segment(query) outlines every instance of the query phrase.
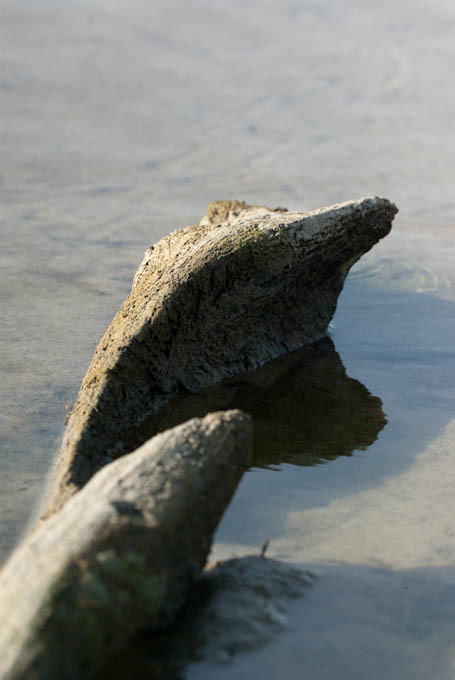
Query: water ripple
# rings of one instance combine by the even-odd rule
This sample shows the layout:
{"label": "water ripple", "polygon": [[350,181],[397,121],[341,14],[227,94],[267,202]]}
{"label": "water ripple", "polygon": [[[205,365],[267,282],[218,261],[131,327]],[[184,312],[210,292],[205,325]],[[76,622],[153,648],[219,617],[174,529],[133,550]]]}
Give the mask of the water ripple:
{"label": "water ripple", "polygon": [[375,287],[380,286],[388,289],[434,295],[446,299],[455,299],[454,281],[452,276],[432,263],[425,263],[414,258],[393,258],[386,257],[372,261],[367,260],[356,266],[350,276],[354,282],[364,282]]}

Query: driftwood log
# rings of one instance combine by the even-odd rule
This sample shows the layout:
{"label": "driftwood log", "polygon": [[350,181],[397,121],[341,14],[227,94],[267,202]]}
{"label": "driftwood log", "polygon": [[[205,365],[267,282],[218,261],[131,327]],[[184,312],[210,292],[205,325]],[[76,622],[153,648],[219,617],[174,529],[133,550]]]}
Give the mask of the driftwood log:
{"label": "driftwood log", "polygon": [[189,588],[204,565],[215,528],[251,456],[251,421],[238,410],[193,419],[155,437],[134,452],[129,433],[178,394],[199,390],[229,376],[240,375],[323,334],[332,316],[346,275],[352,264],[390,230],[396,207],[386,199],[371,197],[305,214],[291,213],[233,201],[213,202],[200,225],[174,232],[148,251],[136,275],[131,293],[99,343],[71,414],[52,479],[42,521],[24,541],[0,572],[0,677],[4,680],[92,679],[143,625],[151,629],[166,626],[186,599]]}
{"label": "driftwood log", "polygon": [[213,202],[200,225],[173,232],[147,251],[135,278],[131,292],[99,343],[72,411],[53,474],[43,513],[44,517],[56,511],[108,461],[135,448],[128,439],[128,432],[179,393],[196,390],[230,376],[244,373],[323,334],[332,316],[348,270],[364,253],[389,232],[397,208],[387,199],[371,197],[334,206],[305,214],[276,211],[235,201]]}
{"label": "driftwood log", "polygon": [[205,564],[214,531],[250,459],[251,445],[251,420],[239,411],[229,411],[195,419],[155,437],[138,450],[105,467],[57,513],[39,526],[15,552],[0,573],[0,679],[11,680],[89,679],[142,627],[159,628],[168,624],[187,597],[189,588]]}

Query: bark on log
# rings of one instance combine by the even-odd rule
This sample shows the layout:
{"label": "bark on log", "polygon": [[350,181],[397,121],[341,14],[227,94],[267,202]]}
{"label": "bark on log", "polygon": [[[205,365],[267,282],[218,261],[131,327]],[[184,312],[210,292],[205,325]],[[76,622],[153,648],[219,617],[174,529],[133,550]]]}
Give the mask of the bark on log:
{"label": "bark on log", "polygon": [[238,411],[229,411],[195,419],[155,437],[135,452],[105,467],[57,513],[43,523],[23,542],[0,572],[0,677],[4,680],[88,679],[143,626],[158,628],[167,624],[185,600],[191,584],[205,563],[215,528],[251,456],[251,419]]}

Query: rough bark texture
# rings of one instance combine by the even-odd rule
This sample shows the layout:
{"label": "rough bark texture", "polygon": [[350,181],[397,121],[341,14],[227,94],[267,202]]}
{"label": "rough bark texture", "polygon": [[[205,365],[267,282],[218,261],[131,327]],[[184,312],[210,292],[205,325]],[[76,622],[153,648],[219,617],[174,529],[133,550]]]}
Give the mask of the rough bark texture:
{"label": "rough bark texture", "polygon": [[230,376],[246,372],[317,337],[325,331],[334,311],[346,274],[354,262],[390,230],[396,207],[386,199],[371,197],[304,214],[275,211],[234,201],[219,201],[212,204],[201,225],[175,231],[148,250],[135,278],[132,290],[100,342],[86,375],[70,417],[49,490],[44,516],[57,510],[109,460],[132,449],[125,437],[127,431],[158,410],[177,393],[196,390]]}
{"label": "rough bark texture", "polygon": [[16,551],[0,573],[0,677],[4,680],[88,679],[142,627],[159,628],[167,624],[185,600],[190,586],[205,563],[215,528],[250,458],[251,440],[251,419],[237,410],[195,419],[157,436],[135,452],[105,467],[60,512],[41,524]]}

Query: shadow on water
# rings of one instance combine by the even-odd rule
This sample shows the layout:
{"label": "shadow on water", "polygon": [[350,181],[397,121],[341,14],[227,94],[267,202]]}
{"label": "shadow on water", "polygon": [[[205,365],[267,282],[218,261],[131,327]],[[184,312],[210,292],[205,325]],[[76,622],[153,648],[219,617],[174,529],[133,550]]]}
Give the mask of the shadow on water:
{"label": "shadow on water", "polygon": [[193,590],[191,598],[172,625],[158,632],[143,632],[135,637],[127,649],[105,668],[97,679],[174,680],[249,679],[257,672],[266,680],[274,678],[324,680],[334,677],[344,680],[374,680],[412,678],[420,680],[449,678],[453,662],[453,630],[455,623],[455,571],[448,568],[427,568],[396,570],[360,565],[302,565],[297,569],[291,565],[257,557],[231,560],[205,575]]}
{"label": "shadow on water", "polygon": [[291,603],[301,596],[316,579],[312,574],[285,563],[254,556],[228,560],[205,572],[194,586],[189,599],[171,625],[159,631],[143,631],[133,639],[126,650],[118,656],[104,671],[102,677],[160,678],[179,680],[186,676],[185,668],[188,664],[208,659],[216,664],[225,664],[232,661],[239,655],[262,648],[286,630],[287,613]]}
{"label": "shadow on water", "polygon": [[135,434],[138,444],[159,432],[197,416],[202,416],[209,412],[233,408],[238,408],[251,415],[254,421],[254,449],[253,466],[268,467],[288,463],[301,466],[310,466],[342,456],[350,456],[354,450],[366,450],[375,440],[386,423],[380,399],[371,395],[361,383],[348,377],[331,338],[325,337],[319,341],[270,362],[265,366],[240,377],[228,379],[195,394],[187,394],[175,399],[157,414],[146,421]]}

